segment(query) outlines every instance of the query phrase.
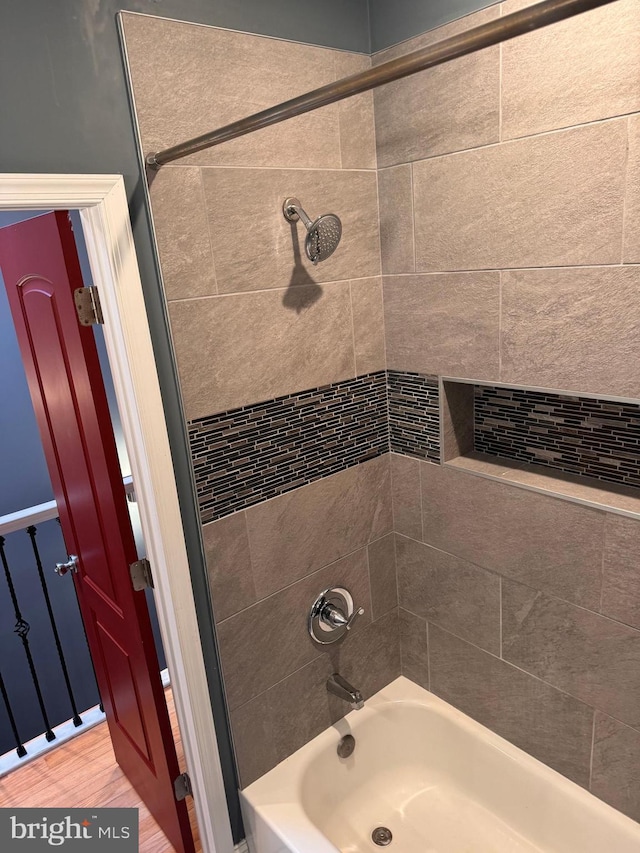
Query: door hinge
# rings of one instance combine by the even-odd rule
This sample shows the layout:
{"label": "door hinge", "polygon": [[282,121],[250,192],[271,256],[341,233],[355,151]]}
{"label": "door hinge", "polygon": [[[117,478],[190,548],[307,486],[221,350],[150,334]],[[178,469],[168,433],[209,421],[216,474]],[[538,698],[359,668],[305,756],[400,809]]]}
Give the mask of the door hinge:
{"label": "door hinge", "polygon": [[130,573],[134,590],[138,591],[154,587],[151,567],[149,561],[145,558],[130,564]]}
{"label": "door hinge", "polygon": [[82,326],[87,326],[104,323],[103,316],[97,286],[87,286],[78,288],[74,292],[74,299],[78,316],[79,322]]}
{"label": "door hinge", "polygon": [[189,775],[187,773],[183,773],[174,780],[174,788],[176,800],[180,801],[185,799],[187,796],[191,796],[193,795],[191,783]]}

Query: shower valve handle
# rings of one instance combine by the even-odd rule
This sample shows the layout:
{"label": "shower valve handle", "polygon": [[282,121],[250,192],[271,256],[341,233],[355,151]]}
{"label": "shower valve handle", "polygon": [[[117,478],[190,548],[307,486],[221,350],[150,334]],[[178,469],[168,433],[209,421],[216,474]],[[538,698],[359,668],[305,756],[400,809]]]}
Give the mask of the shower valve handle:
{"label": "shower valve handle", "polygon": [[361,607],[355,607],[350,593],[344,587],[334,587],[323,590],[316,598],[308,615],[308,630],[313,640],[321,645],[327,645],[343,639],[354,623],[366,611]]}
{"label": "shower valve handle", "polygon": [[337,628],[345,627],[349,631],[357,618],[365,613],[362,607],[355,609],[348,619],[340,608],[328,601],[327,601],[320,611],[320,619],[332,627]]}

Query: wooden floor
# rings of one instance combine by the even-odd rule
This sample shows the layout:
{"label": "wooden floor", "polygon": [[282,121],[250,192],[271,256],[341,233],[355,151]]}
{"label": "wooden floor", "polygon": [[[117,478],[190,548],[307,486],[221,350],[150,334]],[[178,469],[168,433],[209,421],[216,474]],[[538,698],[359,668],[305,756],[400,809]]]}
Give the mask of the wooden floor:
{"label": "wooden floor", "polygon": [[[134,807],[139,809],[140,853],[168,853],[174,849],[116,764],[106,723],[102,723],[0,779],[0,807],[62,807]],[[171,690],[167,688],[166,695],[180,768],[184,771],[184,759]],[[201,851],[192,798],[187,798],[189,814],[197,852]]]}

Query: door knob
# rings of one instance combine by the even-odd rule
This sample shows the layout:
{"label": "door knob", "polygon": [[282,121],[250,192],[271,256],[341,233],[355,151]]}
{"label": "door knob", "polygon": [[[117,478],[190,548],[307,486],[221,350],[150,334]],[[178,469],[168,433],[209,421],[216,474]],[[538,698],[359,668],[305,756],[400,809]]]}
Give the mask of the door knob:
{"label": "door knob", "polygon": [[56,573],[61,576],[65,575],[68,572],[77,573],[78,558],[74,555],[68,555],[68,559],[67,562],[62,562],[56,563],[55,570]]}

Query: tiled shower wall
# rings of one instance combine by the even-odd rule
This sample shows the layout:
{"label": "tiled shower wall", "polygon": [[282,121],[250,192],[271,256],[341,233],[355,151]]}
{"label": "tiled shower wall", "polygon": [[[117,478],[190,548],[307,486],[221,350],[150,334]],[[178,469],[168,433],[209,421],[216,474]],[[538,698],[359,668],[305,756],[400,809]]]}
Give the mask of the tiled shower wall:
{"label": "tiled shower wall", "polygon": [[[308,441],[303,399],[354,391],[325,436],[329,469],[299,486],[299,446],[278,447],[274,466],[286,466],[292,491],[263,493],[240,505],[216,507],[203,529],[225,683],[242,784],[246,785],[346,711],[325,692],[325,677],[336,668],[368,695],[402,671],[617,806],[640,817],[640,723],[635,710],[640,693],[640,538],[638,522],[438,466],[433,421],[424,419],[425,461],[415,460],[417,419],[404,416],[412,400],[432,412],[434,389],[423,377],[439,375],[639,398],[640,380],[632,358],[640,257],[640,91],[640,23],[636,0],[621,0],[607,9],[383,88],[372,95],[360,96],[164,167],[152,177],[151,196],[186,416],[194,431],[194,464],[217,443],[206,430],[239,415],[233,450],[226,431],[220,454],[254,480],[242,430],[254,416],[260,425],[251,440],[262,449],[293,417]],[[125,33],[144,151],[170,145],[369,65],[366,57],[244,34],[125,14]],[[351,464],[339,434],[362,385],[386,369],[393,452]],[[316,593],[335,582],[348,587],[367,611],[348,642],[330,654],[319,654],[306,635],[305,616]],[[279,210],[288,195],[297,195],[312,216],[332,210],[343,218],[345,237],[336,255],[316,268],[305,261],[302,229],[286,223]],[[518,8],[512,0],[375,56],[377,62]],[[205,475],[216,479],[215,453]],[[303,463],[317,464],[306,444]],[[280,489],[279,469],[269,483]]]}
{"label": "tiled shower wall", "polygon": [[[377,184],[372,95],[366,94],[164,166],[151,180],[151,198],[186,417],[193,430],[194,468],[213,449],[201,484],[211,492],[211,505],[201,494],[203,519],[224,516],[203,526],[217,634],[241,782],[245,786],[342,715],[348,706],[326,694],[325,679],[336,668],[369,696],[401,672],[387,439],[378,456],[380,378],[385,368]],[[137,114],[144,151],[157,150],[370,66],[370,57],[234,32],[125,13],[124,26]],[[346,586],[365,611],[348,642],[330,653],[321,653],[307,635],[306,616],[317,594],[331,585]],[[304,228],[287,223],[281,209],[287,196],[297,196],[311,218],[331,211],[342,217],[344,233],[339,252],[315,268],[304,255]],[[350,449],[344,439],[346,424],[368,404],[373,438],[363,431]],[[226,495],[224,465],[244,475]],[[368,402],[361,392],[372,381]],[[386,397],[381,426],[386,431]]]}
{"label": "tiled shower wall", "polygon": [[[620,2],[377,90],[374,99],[378,153],[384,304],[388,369],[575,392],[640,398],[637,352],[640,282],[640,6],[636,0]],[[637,820],[640,813],[640,522],[394,453],[391,457],[403,672]],[[530,4],[510,0],[374,56],[376,63]]]}

